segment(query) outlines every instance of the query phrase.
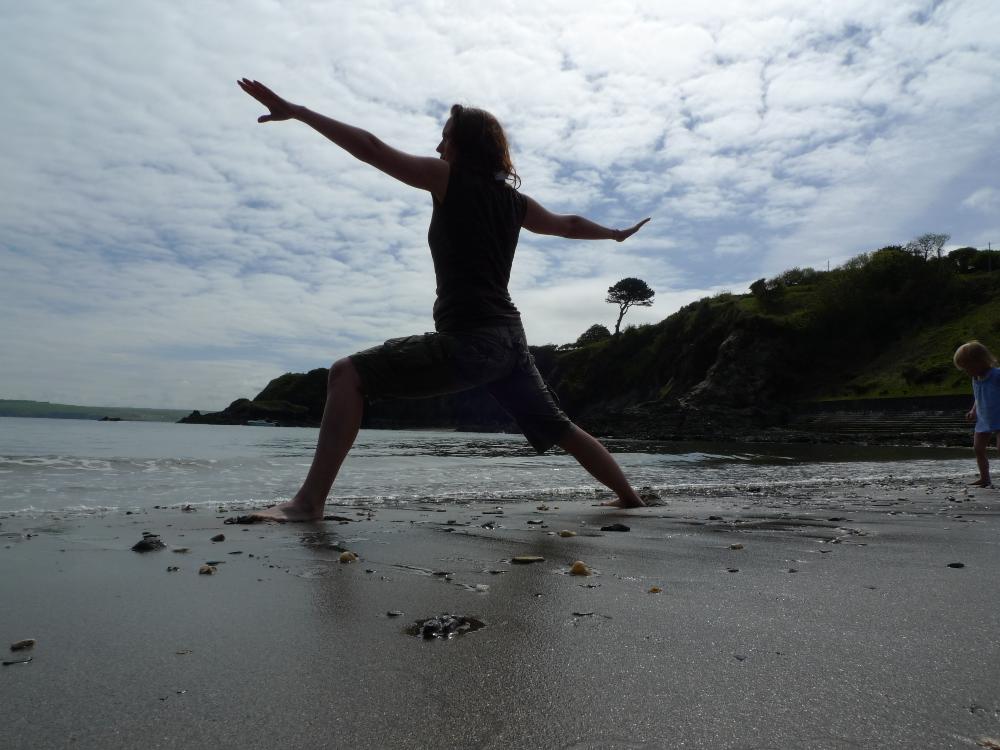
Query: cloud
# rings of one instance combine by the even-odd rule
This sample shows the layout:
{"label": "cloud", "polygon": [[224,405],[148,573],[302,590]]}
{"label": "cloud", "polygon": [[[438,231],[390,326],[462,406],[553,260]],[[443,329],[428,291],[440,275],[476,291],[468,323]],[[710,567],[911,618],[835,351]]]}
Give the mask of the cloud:
{"label": "cloud", "polygon": [[658,292],[655,306],[628,313],[633,322],[655,322],[692,299],[796,266],[837,263],[861,251],[940,229],[961,245],[994,242],[998,194],[981,176],[995,173],[1000,151],[1000,43],[983,33],[996,13],[988,1],[817,4],[796,0],[757,3],[571,3],[561,0],[469,6],[457,15],[429,2],[245,2],[237,15],[215,4],[181,0],[172,4],[53,1],[0,12],[0,61],[8,71],[7,114],[0,126],[5,194],[0,206],[0,292],[5,314],[1,396],[86,403],[214,408],[256,391],[281,372],[309,369],[390,337],[430,329],[435,280],[426,243],[430,199],[360,164],[299,123],[255,124],[260,108],[234,86],[238,76],[254,76],[309,107],[369,129],[399,149],[432,155],[448,106],[456,100],[494,110],[508,128],[524,191],[556,212],[583,214],[608,226],[626,226],[650,214],[654,220],[627,243],[575,242],[523,234],[510,285],[533,341],[559,343],[574,340],[590,323],[613,320],[605,289],[623,276],[641,276]]}
{"label": "cloud", "polygon": [[978,189],[969,195],[962,201],[961,205],[966,208],[988,214],[997,214],[1000,210],[1000,190],[990,186],[986,186]]}

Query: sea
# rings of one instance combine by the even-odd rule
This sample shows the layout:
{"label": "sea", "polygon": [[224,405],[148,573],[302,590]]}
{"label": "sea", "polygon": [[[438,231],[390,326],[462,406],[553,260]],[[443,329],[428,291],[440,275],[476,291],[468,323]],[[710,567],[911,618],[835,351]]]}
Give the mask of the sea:
{"label": "sea", "polygon": [[[258,509],[289,498],[296,491],[310,464],[318,430],[267,426],[229,426],[0,417],[0,515],[88,514],[189,506],[231,509]],[[567,455],[557,449],[538,457],[521,435],[438,431],[362,430],[336,481],[328,505],[443,503],[478,501],[505,503],[601,498],[610,496]],[[951,448],[739,443],[731,442],[656,442],[618,439],[605,441],[635,487],[649,487],[662,496],[709,497],[781,487],[833,488],[895,479],[907,481],[974,476],[972,449]]]}

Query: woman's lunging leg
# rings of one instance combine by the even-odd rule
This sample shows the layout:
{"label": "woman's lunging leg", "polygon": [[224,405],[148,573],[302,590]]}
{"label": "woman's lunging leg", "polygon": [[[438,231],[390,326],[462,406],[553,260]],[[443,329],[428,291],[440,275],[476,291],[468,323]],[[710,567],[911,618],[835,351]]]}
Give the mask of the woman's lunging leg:
{"label": "woman's lunging leg", "polygon": [[327,397],[315,453],[311,466],[302,486],[291,500],[252,515],[258,518],[281,521],[309,521],[322,519],[325,503],[336,476],[359,431],[363,413],[363,400],[360,378],[350,359],[346,358],[335,363],[331,369],[328,378]]}
{"label": "woman's lunging leg", "polygon": [[613,491],[618,497],[617,501],[606,504],[624,508],[645,506],[644,502],[631,486],[615,459],[598,440],[574,424],[557,444],[573,456],[593,477]]}

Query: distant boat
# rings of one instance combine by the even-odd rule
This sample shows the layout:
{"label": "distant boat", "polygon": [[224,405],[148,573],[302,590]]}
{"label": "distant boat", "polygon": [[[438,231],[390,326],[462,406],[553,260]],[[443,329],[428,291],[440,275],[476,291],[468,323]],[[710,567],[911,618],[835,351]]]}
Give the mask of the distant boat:
{"label": "distant boat", "polygon": [[247,426],[277,426],[277,423],[269,420],[263,420],[258,419],[254,420],[248,420],[246,423]]}

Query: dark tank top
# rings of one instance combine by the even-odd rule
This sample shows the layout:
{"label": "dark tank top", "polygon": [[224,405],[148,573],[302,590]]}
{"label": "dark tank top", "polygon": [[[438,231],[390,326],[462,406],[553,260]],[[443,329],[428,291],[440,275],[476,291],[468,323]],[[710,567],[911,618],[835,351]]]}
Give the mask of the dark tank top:
{"label": "dark tank top", "polygon": [[437,288],[433,314],[436,329],[443,332],[459,331],[520,321],[520,315],[509,295],[508,286],[515,249],[527,206],[526,199],[504,181],[490,178],[452,165],[446,193],[442,202],[435,198],[428,236],[435,272]]}

